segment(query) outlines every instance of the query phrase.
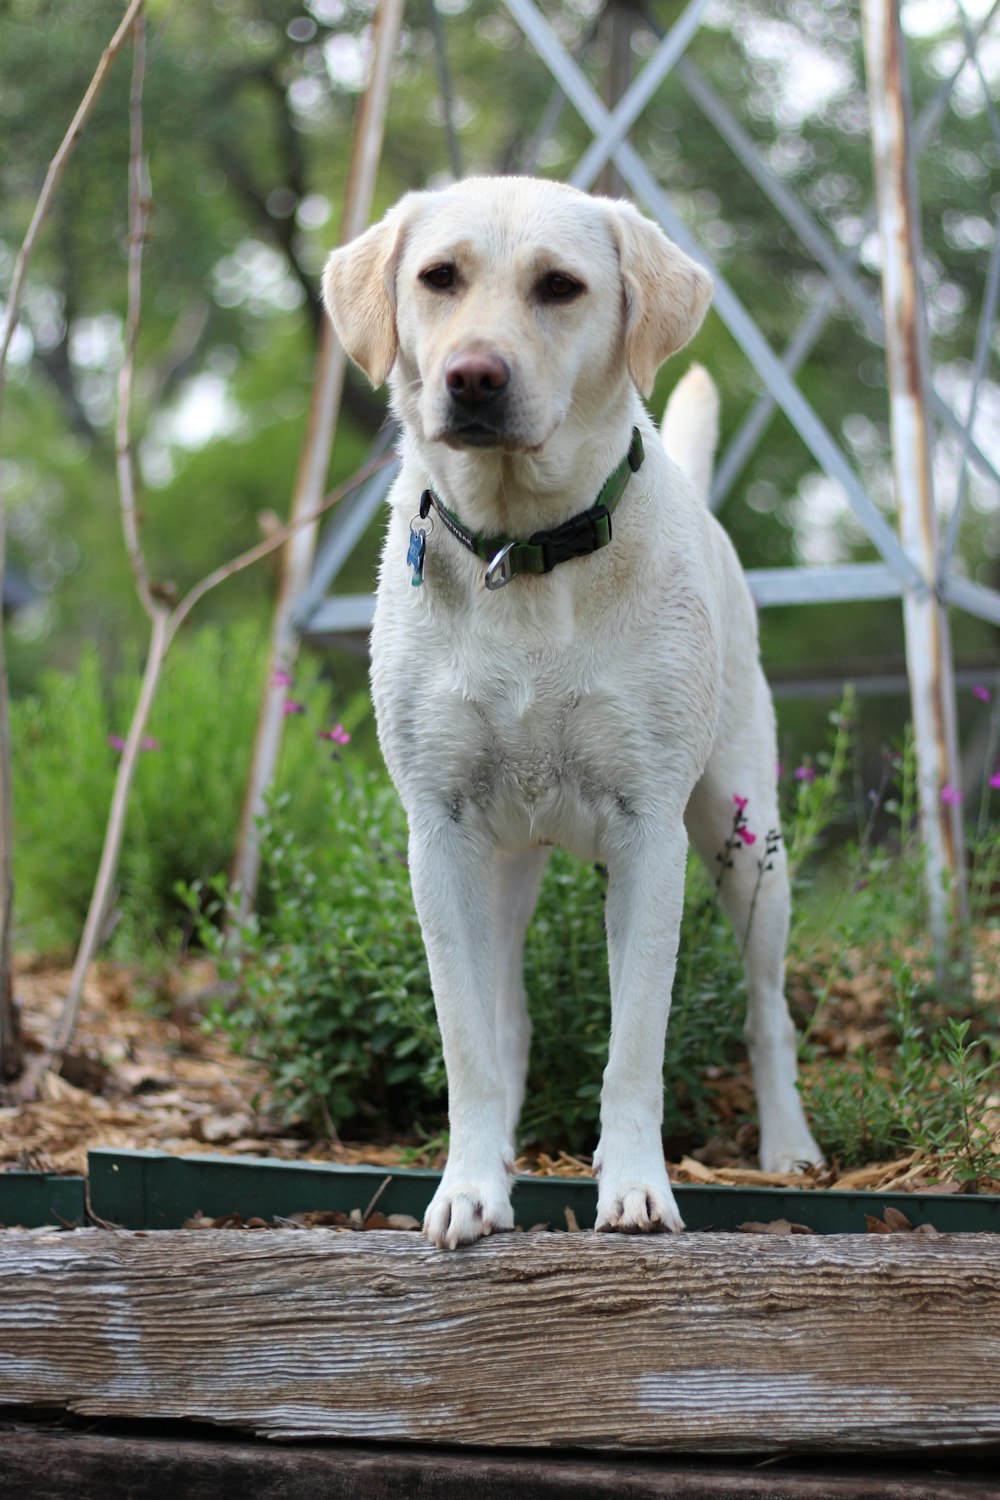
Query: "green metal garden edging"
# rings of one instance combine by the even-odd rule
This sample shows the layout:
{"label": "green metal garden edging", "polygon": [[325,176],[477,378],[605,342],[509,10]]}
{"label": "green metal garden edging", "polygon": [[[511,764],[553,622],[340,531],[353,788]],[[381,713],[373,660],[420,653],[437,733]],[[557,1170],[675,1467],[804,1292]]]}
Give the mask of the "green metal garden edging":
{"label": "green metal garden edging", "polygon": [[[175,1230],[198,1213],[214,1219],[230,1214],[269,1219],[310,1211],[365,1211],[377,1194],[378,1211],[421,1218],[441,1176],[430,1170],[287,1162],[260,1158],[211,1155],[174,1156],[160,1151],[96,1149],[88,1154],[91,1210],[96,1217],[131,1230]],[[867,1214],[881,1217],[889,1206],[898,1208],[914,1225],[927,1222],[942,1233],[1000,1232],[1000,1196],[965,1196],[891,1192],[855,1192],[674,1184],[674,1193],[687,1229],[733,1231],[746,1221],[769,1222],[783,1217],[821,1234],[864,1233]],[[567,1207],[581,1228],[593,1227],[596,1209],[596,1184],[588,1179],[517,1177],[512,1191],[516,1222],[525,1229],[542,1223],[553,1229],[565,1229]]]}
{"label": "green metal garden edging", "polygon": [[86,1221],[86,1179],[81,1176],[62,1176],[47,1173],[15,1170],[0,1172],[0,1227],[32,1228],[47,1225],[77,1227]]}

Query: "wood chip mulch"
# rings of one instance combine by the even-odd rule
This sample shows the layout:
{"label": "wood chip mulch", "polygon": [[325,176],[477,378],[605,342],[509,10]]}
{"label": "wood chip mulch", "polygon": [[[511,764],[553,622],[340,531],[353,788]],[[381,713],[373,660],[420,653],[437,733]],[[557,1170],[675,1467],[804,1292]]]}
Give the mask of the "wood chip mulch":
{"label": "wood chip mulch", "polygon": [[[198,1020],[198,1006],[216,985],[214,970],[207,962],[189,962],[177,970],[155,1006],[142,1003],[141,977],[115,964],[97,964],[85,988],[73,1049],[61,1075],[38,1073],[30,1103],[0,1093],[0,1168],[85,1174],[87,1150],[97,1147],[158,1149],[177,1154],[216,1153],[352,1165],[440,1167],[443,1159],[436,1147],[313,1139],[292,1134],[280,1122],[263,1068],[231,1052],[222,1037],[205,1034]],[[801,1173],[763,1173],[742,1157],[740,1135],[715,1141],[669,1166],[675,1182],[761,1187],[958,1192],[960,1182],[934,1181],[933,1165],[912,1155],[845,1171],[834,1165]],[[68,972],[24,959],[18,966],[16,985],[28,1055],[37,1063],[51,1037],[68,981]],[[590,1161],[573,1155],[536,1152],[519,1157],[517,1171],[547,1176],[590,1177]],[[747,1081],[735,1076],[719,1083],[745,1093]]]}

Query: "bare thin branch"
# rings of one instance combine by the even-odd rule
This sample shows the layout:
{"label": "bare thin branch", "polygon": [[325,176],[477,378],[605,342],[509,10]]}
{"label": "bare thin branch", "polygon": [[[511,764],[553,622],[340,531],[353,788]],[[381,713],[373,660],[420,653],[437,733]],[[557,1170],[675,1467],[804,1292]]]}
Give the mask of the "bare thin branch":
{"label": "bare thin branch", "polygon": [[388,453],[357,470],[349,479],[328,494],[318,506],[294,519],[276,531],[265,540],[215,570],[191,589],[171,612],[170,639],[196,604],[214,587],[278,549],[301,528],[312,524],[348,494],[394,460],[394,454]]}
{"label": "bare thin branch", "polygon": [[36,247],[40,232],[67,164],[91,115],[113,65],[143,8],[144,0],[130,0],[129,6],[119,26],[105,50],[78,109],[50,165],[30,223],[16,261],[12,281],[8,293],[0,338],[0,403],[3,395],[7,356],[11,340],[18,323],[27,272]]}
{"label": "bare thin branch", "polygon": [[[2,618],[0,618],[0,1083],[13,1080],[21,1074],[23,1063],[23,1046],[13,988],[12,927],[14,893],[13,878],[13,815],[10,774],[12,759],[8,703],[8,689]],[[5,532],[3,502],[0,496],[0,590],[1,594],[4,566]]]}
{"label": "bare thin branch", "polygon": [[159,606],[152,618],[152,628],[145,669],[139,695],[119,762],[98,873],[67,994],[54,1036],[46,1066],[57,1072],[75,1028],[85,978],[100,944],[119,861],[132,785],[145,731],[169,640],[167,610]]}
{"label": "bare thin branch", "polygon": [[131,409],[141,311],[142,255],[150,209],[151,190],[144,160],[142,102],[145,67],[145,22],[140,0],[134,26],[134,55],[130,102],[128,293],[124,356],[119,376],[116,427],[117,474],[124,540],[136,588],[152,627],[142,684],[119,763],[99,867],[69,987],[52,1041],[46,1065],[58,1070],[75,1030],[86,975],[101,943],[119,863],[131,790],[142,742],[166,653],[177,631],[200,599],[218,584],[279,548],[299,531],[312,524],[351,489],[391,460],[387,454],[374,461],[308,512],[297,516],[272,536],[209,574],[172,609],[162,601],[150,580],[140,540],[136,477],[131,432]]}
{"label": "bare thin branch", "polygon": [[143,151],[142,99],[145,71],[145,17],[140,12],[134,28],[133,70],[129,106],[130,124],[128,286],[124,355],[118,377],[118,401],[116,425],[116,463],[123,534],[136,589],[144,609],[152,620],[159,607],[154,600],[140,539],[136,476],[131,434],[131,416],[137,344],[141,312],[142,258],[150,207],[150,186]]}
{"label": "bare thin branch", "polygon": [[389,453],[363,467],[329,494],[320,506],[290,522],[264,541],[216,569],[198,584],[171,610],[154,602],[151,635],[142,683],[118,767],[99,868],[71,980],[46,1061],[46,1067],[57,1072],[74,1033],[85,980],[101,942],[118,867],[134,774],[166,654],[178,630],[197,603],[214,587],[281,547],[298,528],[313,523],[347,494],[393,460]]}
{"label": "bare thin branch", "polygon": [[[63,174],[97,102],[114,63],[141,12],[144,0],[131,0],[122,21],[102,55],[88,88],[50,165],[23,242],[18,253],[0,325],[0,412],[5,389],[8,353],[18,323],[28,270],[43,226]],[[12,768],[6,666],[2,622],[0,618],[0,1068],[8,1079],[20,1073],[22,1054],[12,982],[13,854]],[[5,563],[5,521],[3,496],[0,492],[0,594],[2,598]]]}

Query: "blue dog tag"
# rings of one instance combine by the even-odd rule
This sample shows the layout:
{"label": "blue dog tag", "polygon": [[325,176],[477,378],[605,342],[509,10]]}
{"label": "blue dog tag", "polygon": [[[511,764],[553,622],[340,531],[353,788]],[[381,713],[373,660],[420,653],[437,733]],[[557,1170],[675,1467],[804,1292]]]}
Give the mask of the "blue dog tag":
{"label": "blue dog tag", "polygon": [[411,586],[419,586],[424,582],[423,569],[426,546],[426,532],[422,529],[415,531],[411,525],[409,545],[407,556],[407,565],[413,568],[413,575],[411,579]]}

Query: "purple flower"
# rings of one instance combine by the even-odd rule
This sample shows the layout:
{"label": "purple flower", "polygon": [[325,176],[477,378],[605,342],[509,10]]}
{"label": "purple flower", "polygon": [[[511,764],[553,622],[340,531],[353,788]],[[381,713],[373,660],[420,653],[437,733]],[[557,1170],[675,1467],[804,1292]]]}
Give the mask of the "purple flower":
{"label": "purple flower", "polygon": [[120,753],[125,749],[125,740],[117,735],[108,735],[107,742],[111,748]]}
{"label": "purple flower", "polygon": [[993,789],[1000,789],[1000,765],[998,765],[989,779],[989,786]]}
{"label": "purple flower", "polygon": [[736,829],[737,836],[742,840],[745,845],[749,846],[756,842],[757,835],[745,827],[740,827]]}
{"label": "purple flower", "polygon": [[732,795],[733,802],[739,814],[743,814],[748,802],[748,798],[741,796],[734,792]]}
{"label": "purple flower", "polygon": [[317,732],[319,738],[330,740],[340,745],[345,745],[350,742],[351,737],[341,724],[337,724],[331,730],[321,730]]}
{"label": "purple flower", "polygon": [[152,736],[146,736],[140,741],[140,751],[158,751],[161,747],[160,742]]}
{"label": "purple flower", "polygon": [[305,705],[299,702],[290,699],[286,699],[283,706],[283,711],[284,715],[301,714],[306,712]]}
{"label": "purple flower", "polygon": [[974,697],[983,702],[987,703],[991,701],[991,690],[982,684],[975,684],[972,688],[972,693]]}
{"label": "purple flower", "polygon": [[799,766],[794,773],[796,780],[807,783],[814,783],[817,773],[814,767],[805,764]]}
{"label": "purple flower", "polygon": [[293,679],[291,675],[283,669],[276,669],[272,675],[271,680],[272,686],[279,687],[287,687],[292,685]]}
{"label": "purple flower", "polygon": [[947,783],[941,787],[940,798],[943,803],[949,806],[956,806],[960,804],[962,800],[962,795],[961,790]]}

